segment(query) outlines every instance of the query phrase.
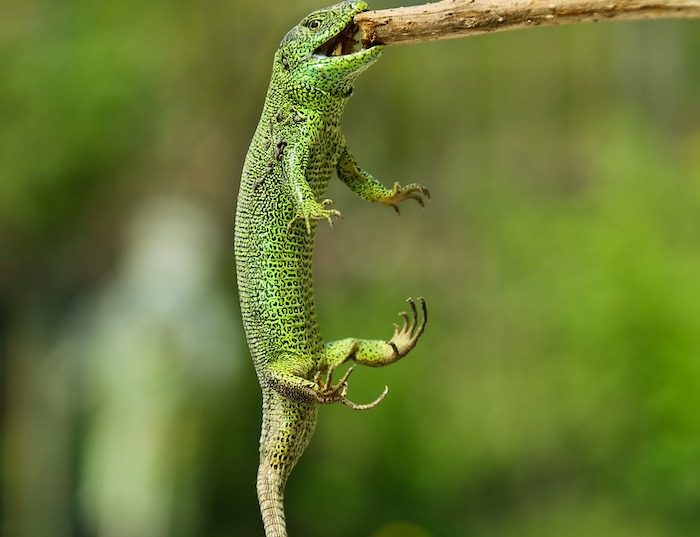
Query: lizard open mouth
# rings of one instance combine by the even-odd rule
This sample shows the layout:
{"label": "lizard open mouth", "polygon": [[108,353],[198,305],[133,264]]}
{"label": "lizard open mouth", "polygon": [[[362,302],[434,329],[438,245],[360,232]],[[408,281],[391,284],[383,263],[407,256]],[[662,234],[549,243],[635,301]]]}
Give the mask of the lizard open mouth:
{"label": "lizard open mouth", "polygon": [[351,21],[341,32],[322,44],[314,51],[314,55],[323,57],[340,56],[352,54],[360,51],[365,48],[360,41],[360,31],[358,26]]}

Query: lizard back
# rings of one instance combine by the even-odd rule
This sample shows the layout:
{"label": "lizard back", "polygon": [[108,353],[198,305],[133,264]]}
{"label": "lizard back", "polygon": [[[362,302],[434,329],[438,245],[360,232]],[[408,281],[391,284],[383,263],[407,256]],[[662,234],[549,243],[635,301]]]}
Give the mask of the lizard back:
{"label": "lizard back", "polygon": [[327,99],[322,107],[308,108],[292,102],[287,94],[276,91],[274,75],[267,100],[244,164],[236,214],[234,244],[242,315],[246,334],[256,370],[280,357],[297,357],[307,363],[299,365],[311,371],[322,351],[322,341],[317,324],[313,290],[312,267],[315,222],[311,223],[310,233],[302,222],[294,222],[297,201],[285,169],[285,159],[292,159],[305,148],[309,154],[305,177],[317,201],[322,199],[336,165],[342,137],[339,125],[345,99],[337,98]]}

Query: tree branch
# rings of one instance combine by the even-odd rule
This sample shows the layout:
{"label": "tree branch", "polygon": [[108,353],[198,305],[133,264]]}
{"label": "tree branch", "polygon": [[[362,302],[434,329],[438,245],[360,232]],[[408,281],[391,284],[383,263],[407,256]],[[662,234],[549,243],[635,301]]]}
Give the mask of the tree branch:
{"label": "tree branch", "polygon": [[700,18],[700,0],[444,0],[431,4],[363,12],[353,19],[360,29],[362,42],[366,45],[382,44],[387,45],[406,44],[460,37],[498,31],[537,26],[557,25],[605,20],[622,20],[676,18]]}

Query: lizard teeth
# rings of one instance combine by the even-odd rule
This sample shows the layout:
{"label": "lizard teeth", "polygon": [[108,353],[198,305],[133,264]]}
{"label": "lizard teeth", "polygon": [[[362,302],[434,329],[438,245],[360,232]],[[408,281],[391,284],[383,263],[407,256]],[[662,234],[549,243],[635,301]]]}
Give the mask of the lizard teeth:
{"label": "lizard teeth", "polygon": [[365,49],[359,39],[359,30],[351,21],[341,32],[322,44],[314,51],[314,55],[319,55],[329,57],[336,57],[355,53]]}

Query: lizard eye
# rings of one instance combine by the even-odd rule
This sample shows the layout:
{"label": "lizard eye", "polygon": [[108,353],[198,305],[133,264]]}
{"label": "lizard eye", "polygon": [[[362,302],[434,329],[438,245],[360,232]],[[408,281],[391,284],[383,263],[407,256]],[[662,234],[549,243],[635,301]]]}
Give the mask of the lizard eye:
{"label": "lizard eye", "polygon": [[306,26],[311,29],[318,29],[321,25],[321,21],[317,19],[313,19],[308,22],[307,22]]}

